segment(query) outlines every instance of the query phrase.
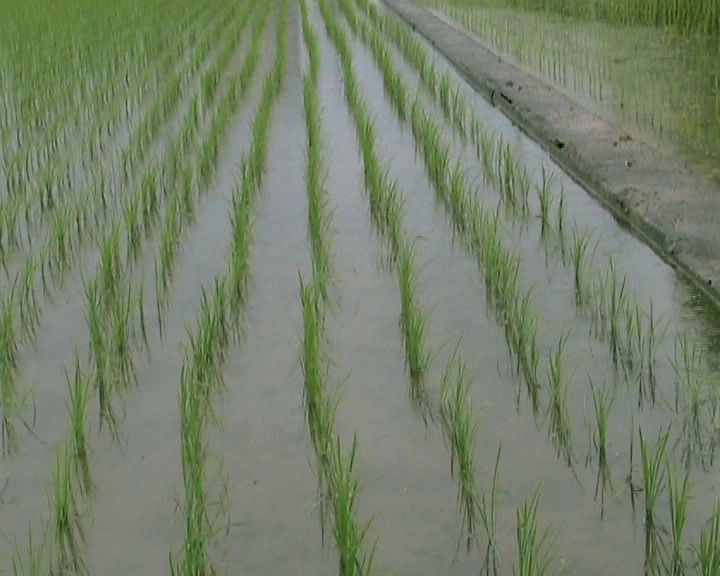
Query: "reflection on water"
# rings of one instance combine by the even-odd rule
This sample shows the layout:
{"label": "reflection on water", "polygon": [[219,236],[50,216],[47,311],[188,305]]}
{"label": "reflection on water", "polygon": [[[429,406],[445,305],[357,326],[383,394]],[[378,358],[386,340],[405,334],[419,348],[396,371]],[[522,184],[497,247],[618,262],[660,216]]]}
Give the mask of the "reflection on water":
{"label": "reflection on water", "polygon": [[610,25],[605,23],[576,20],[556,14],[456,5],[446,0],[428,0],[430,4],[484,40],[493,49],[528,71],[537,74],[582,103],[659,145],[663,149],[679,154],[688,165],[720,181],[720,107],[720,40],[717,36],[683,35],[674,31],[652,27]]}

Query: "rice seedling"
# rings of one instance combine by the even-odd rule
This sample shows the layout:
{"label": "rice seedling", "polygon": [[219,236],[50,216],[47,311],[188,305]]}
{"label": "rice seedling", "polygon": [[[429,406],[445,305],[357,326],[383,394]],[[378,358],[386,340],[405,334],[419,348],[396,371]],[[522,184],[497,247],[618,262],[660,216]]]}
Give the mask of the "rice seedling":
{"label": "rice seedling", "polygon": [[478,504],[478,513],[485,528],[488,540],[483,566],[486,576],[497,576],[499,567],[501,560],[498,547],[497,524],[497,498],[499,467],[502,446],[499,446],[497,454],[494,468],[492,485],[489,497],[486,500],[487,494],[483,494]]}
{"label": "rice seedling", "polygon": [[714,576],[720,572],[720,500],[716,499],[711,516],[701,534],[700,543],[696,546],[692,547],[692,551],[695,561],[695,573],[699,576]]}
{"label": "rice seedling", "polygon": [[317,449],[322,443],[318,430],[324,430],[321,411],[324,405],[323,401],[324,395],[323,372],[320,352],[322,344],[324,319],[324,313],[321,303],[321,294],[316,283],[305,284],[301,277],[300,284],[300,292],[303,311],[304,329],[303,350],[301,363],[303,370],[305,383],[304,394],[306,412],[311,438]]}
{"label": "rice seedling", "polygon": [[325,174],[321,159],[322,144],[319,105],[319,97],[316,80],[306,75],[304,81],[304,102],[308,142],[307,153],[306,178],[306,186],[308,194],[308,214],[314,276],[319,283],[323,297],[327,297],[328,284],[331,275],[330,256],[330,251],[327,238],[330,222],[330,216],[327,210],[327,197],[324,187]]}
{"label": "rice seedling", "polygon": [[330,480],[332,488],[333,531],[339,554],[339,576],[363,576],[371,573],[375,547],[374,545],[369,551],[365,550],[367,537],[370,526],[369,522],[363,526],[358,526],[356,515],[357,497],[359,492],[357,482],[354,477],[354,464],[358,446],[357,436],[355,434],[349,454],[345,455],[342,450],[340,439],[336,438],[332,454]]}
{"label": "rice seedling", "polygon": [[233,313],[233,317],[237,318],[239,313],[245,307],[249,280],[249,270],[250,250],[253,234],[252,223],[251,204],[254,193],[252,189],[255,181],[252,175],[247,157],[244,157],[241,164],[241,183],[236,183],[232,199],[232,227],[233,233],[231,259],[229,277],[230,300]]}
{"label": "rice seedling", "polygon": [[76,355],[75,364],[75,373],[72,380],[66,371],[66,376],[70,392],[70,402],[69,409],[71,420],[71,440],[69,445],[75,465],[75,474],[80,484],[81,491],[86,495],[92,491],[92,484],[90,476],[86,430],[86,420],[89,386],[81,370],[79,359]]}
{"label": "rice seedling", "polygon": [[116,428],[116,419],[111,404],[111,381],[109,371],[110,362],[109,358],[110,352],[107,348],[104,327],[105,318],[101,296],[97,281],[85,283],[85,295],[87,303],[87,320],[90,331],[90,348],[94,369],[94,387],[98,394],[100,419],[100,428],[106,421],[112,433]]}
{"label": "rice seedling", "polygon": [[517,567],[513,567],[513,576],[543,576],[548,572],[551,560],[549,537],[549,529],[539,530],[537,515],[540,497],[540,493],[538,488],[529,502],[524,503],[517,511],[516,516],[517,520],[516,529],[518,552],[518,562]]}
{"label": "rice seedling", "polygon": [[18,368],[16,355],[17,351],[17,343],[15,333],[15,316],[12,292],[3,303],[0,313],[0,401],[2,405],[2,446],[3,454],[13,451],[15,444],[14,428],[10,420],[15,403],[16,393],[14,382],[16,372]]}
{"label": "rice seedling", "polygon": [[[510,302],[507,326],[509,337],[509,348],[516,357],[516,373],[521,374],[526,385],[527,391],[532,403],[533,411],[536,415],[539,410],[539,398],[540,384],[538,380],[539,350],[537,339],[537,335],[539,320],[533,308],[532,290],[528,290],[522,297]],[[520,399],[518,389],[518,404]]]}
{"label": "rice seedling", "polygon": [[614,262],[611,258],[609,263],[608,270],[609,298],[607,316],[609,323],[609,342],[611,349],[611,355],[613,363],[617,366],[620,362],[622,358],[622,349],[620,323],[622,311],[626,308],[627,299],[627,295],[625,291],[625,278],[623,277],[622,282],[618,282],[618,277]]}
{"label": "rice seedling", "polygon": [[549,388],[550,402],[548,409],[550,435],[556,447],[558,455],[563,457],[568,466],[572,466],[571,418],[568,403],[567,381],[568,377],[565,373],[563,358],[563,353],[569,334],[565,334],[560,337],[555,353],[551,355],[547,376]]}
{"label": "rice seedling", "polygon": [[57,564],[56,568],[59,573],[71,570],[75,573],[79,573],[85,568],[80,553],[79,547],[84,539],[84,534],[78,502],[78,496],[75,491],[76,479],[74,473],[75,468],[71,449],[65,444],[61,444],[58,448],[53,470],[53,488],[52,507],[54,511],[54,533],[56,560]]}
{"label": "rice seedling", "polygon": [[590,240],[590,233],[586,231],[581,233],[576,226],[573,231],[573,242],[570,249],[570,257],[573,264],[576,303],[581,307],[587,297],[586,292],[586,274],[587,268],[593,259],[598,243],[596,243],[592,253],[588,260],[587,253]]}
{"label": "rice seedling", "polygon": [[666,451],[670,428],[664,432],[660,431],[656,445],[654,454],[650,452],[647,442],[641,428],[639,430],[639,435],[643,477],[643,487],[645,511],[644,519],[645,529],[645,565],[648,570],[654,571],[659,568],[658,562],[662,544],[655,508],[659,497],[666,485]]}
{"label": "rice seedling", "polygon": [[[17,543],[15,545],[16,550],[12,559],[12,572],[13,576],[40,576],[50,573],[50,568],[48,565],[47,551],[45,547],[47,545],[46,538],[38,545],[33,538],[32,531],[28,529],[28,539],[26,548],[24,554],[21,552]],[[22,559],[24,555],[26,559]]]}
{"label": "rice seedling", "polygon": [[691,342],[687,333],[683,332],[676,338],[674,356],[670,361],[677,379],[675,387],[676,391],[675,406],[676,414],[682,417],[682,424],[681,437],[685,439],[686,443],[683,456],[688,462],[692,455],[697,454],[704,460],[703,449],[705,442],[703,437],[704,427],[703,408],[713,403],[709,400],[713,395],[703,373],[704,355],[703,350],[696,342]]}
{"label": "rice seedling", "polygon": [[[595,490],[595,500],[600,494],[601,502],[601,520],[604,516],[604,503],[605,495],[608,489],[612,490],[612,480],[608,457],[608,436],[610,415],[615,399],[614,390],[609,387],[596,388],[592,378],[589,378],[593,404],[595,425],[590,431],[590,437],[592,444],[592,448],[597,457],[598,469]],[[590,459],[590,451],[586,459],[586,466]]]}
{"label": "rice seedling", "polygon": [[671,467],[668,461],[667,468],[668,492],[670,513],[669,550],[670,557],[666,564],[669,576],[685,576],[686,569],[683,554],[685,548],[684,537],[688,516],[688,504],[691,496],[689,482],[689,472],[685,473],[681,482],[677,470]]}
{"label": "rice seedling", "polygon": [[426,350],[425,337],[425,319],[421,309],[417,303],[414,259],[414,245],[403,245],[398,255],[397,273],[400,286],[401,300],[401,309],[400,324],[404,339],[406,355],[406,361],[410,374],[410,396],[413,404],[425,417],[429,411],[429,401],[425,385],[425,380],[429,365],[429,356]]}
{"label": "rice seedling", "polygon": [[21,334],[31,336],[33,335],[40,319],[40,305],[36,297],[34,288],[35,280],[40,266],[36,257],[30,256],[26,261],[26,263],[21,272],[17,277],[11,292],[17,301],[17,307],[19,311],[20,329]]}
{"label": "rice seedling", "polygon": [[458,356],[456,348],[448,363],[443,376],[441,387],[441,413],[445,437],[451,448],[451,474],[458,477],[458,501],[463,514],[463,524],[467,533],[467,545],[469,550],[471,542],[476,536],[478,504],[475,481],[474,452],[478,426],[478,421],[468,395],[469,378],[465,361]]}
{"label": "rice seedling", "polygon": [[555,175],[551,173],[549,177],[544,166],[542,167],[542,184],[536,187],[536,191],[540,205],[541,231],[541,236],[544,236],[550,223],[549,217],[549,213],[552,196],[552,187],[554,176]]}

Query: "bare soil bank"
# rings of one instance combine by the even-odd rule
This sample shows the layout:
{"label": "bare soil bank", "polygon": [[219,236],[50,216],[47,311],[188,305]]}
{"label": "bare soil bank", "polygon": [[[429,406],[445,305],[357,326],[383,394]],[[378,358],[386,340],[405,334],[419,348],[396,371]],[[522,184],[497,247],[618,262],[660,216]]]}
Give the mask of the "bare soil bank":
{"label": "bare soil bank", "polygon": [[686,277],[720,307],[720,188],[714,180],[692,174],[676,159],[663,154],[650,145],[629,136],[622,128],[581,107],[578,103],[500,58],[455,24],[426,9],[405,0],[384,0],[385,4],[434,45],[483,96],[500,109],[524,131],[544,148],[563,169],[614,215],[616,219]]}

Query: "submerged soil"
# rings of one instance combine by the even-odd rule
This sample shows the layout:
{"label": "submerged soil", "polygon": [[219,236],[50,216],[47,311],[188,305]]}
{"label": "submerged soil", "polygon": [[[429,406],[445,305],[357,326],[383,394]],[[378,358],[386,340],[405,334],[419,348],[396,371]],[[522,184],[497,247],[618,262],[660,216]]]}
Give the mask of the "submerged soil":
{"label": "submerged soil", "polygon": [[[358,523],[369,526],[366,547],[375,546],[374,573],[403,575],[478,574],[486,553],[483,530],[469,546],[458,498],[458,483],[438,411],[443,373],[454,350],[466,363],[470,381],[467,400],[479,422],[473,453],[478,496],[490,495],[495,459],[501,450],[497,496],[497,532],[502,574],[516,573],[516,512],[539,492],[539,527],[550,531],[552,566],[585,576],[644,573],[642,510],[631,494],[641,475],[636,431],[642,427],[653,449],[659,431],[672,424],[670,460],[693,471],[686,542],[697,543],[717,489],[718,397],[714,386],[703,387],[700,439],[690,436],[676,372],[679,334],[703,354],[689,369],[713,378],[720,363],[720,326],[705,297],[623,227],[560,168],[581,134],[558,133],[565,146],[550,146],[557,162],[486,101],[437,53],[430,54],[436,68],[447,75],[494,138],[508,142],[535,189],[545,173],[553,174],[552,207],[564,198],[565,231],[543,231],[538,198],[532,193],[526,217],[504,211],[498,190],[487,183],[475,151],[444,116],[441,106],[423,90],[418,75],[388,40],[394,62],[409,91],[438,123],[456,164],[465,166],[473,191],[486,206],[496,206],[501,240],[518,259],[521,293],[530,294],[538,323],[539,372],[543,387],[539,412],[531,408],[507,345],[502,321],[496,317],[478,258],[461,240],[430,181],[413,133],[388,102],[386,88],[372,53],[352,32],[338,9],[336,15],[351,44],[354,74],[376,126],[378,155],[404,202],[403,234],[414,243],[417,299],[426,316],[426,335],[431,361],[426,383],[434,418],[422,418],[411,402],[400,321],[401,301],[397,279],[373,225],[356,129],[345,98],[340,61],[314,0],[308,6],[322,56],[318,76],[333,278],[326,326],[327,384],[339,396],[335,427],[345,447],[357,436]],[[315,459],[306,421],[301,353],[304,326],[299,280],[311,274],[305,171],[307,136],[303,118],[302,75],[307,71],[297,2],[290,10],[288,70],[269,133],[268,170],[252,216],[251,279],[241,337],[229,346],[223,372],[226,390],[216,404],[208,433],[209,477],[225,489],[228,525],[213,541],[212,560],[216,574],[338,574],[337,552],[331,534],[322,534]],[[259,103],[260,81],[274,57],[274,26],[266,32],[259,72],[225,139],[214,179],[203,195],[181,244],[161,335],[153,296],[146,301],[150,349],[134,357],[137,385],[118,398],[118,439],[97,428],[97,412],[90,414],[90,465],[96,489],[83,514],[86,538],[80,549],[89,574],[168,574],[168,555],[182,548],[184,532],[179,392],[184,358],[204,293],[224,270],[232,233],[229,216],[240,160],[250,147],[250,127]],[[23,548],[27,528],[52,535],[51,470],[54,449],[66,432],[68,391],[63,371],[72,372],[77,352],[86,359],[88,334],[81,266],[50,302],[34,340],[21,346],[19,388],[36,397],[33,433],[19,425],[19,449],[0,469],[0,566],[9,572],[15,547]],[[587,277],[603,277],[611,266],[645,323],[651,310],[658,321],[656,387],[653,399],[614,362],[606,340],[578,303],[567,246],[576,230],[592,240]],[[561,458],[546,410],[549,361],[562,341],[572,439],[570,465]],[[608,484],[597,490],[598,467],[593,448],[592,381],[613,394],[608,437]],[[139,257],[136,282],[154,278],[155,241]],[[495,103],[515,96],[492,88],[488,92]],[[666,497],[658,509],[659,524],[668,525]],[[428,27],[448,26],[424,12]],[[620,141],[624,154],[640,143]],[[607,167],[607,183],[621,172]]]}
{"label": "submerged soil", "polygon": [[387,4],[423,35],[452,62],[469,82],[535,140],[577,181],[608,208],[621,223],[629,228],[673,266],[678,267],[699,289],[720,303],[720,210],[718,200],[720,188],[714,178],[701,176],[687,169],[679,159],[660,152],[653,146],[628,135],[626,129],[589,110],[542,81],[500,58],[475,36],[471,36],[454,23],[439,14],[407,2],[387,0]]}

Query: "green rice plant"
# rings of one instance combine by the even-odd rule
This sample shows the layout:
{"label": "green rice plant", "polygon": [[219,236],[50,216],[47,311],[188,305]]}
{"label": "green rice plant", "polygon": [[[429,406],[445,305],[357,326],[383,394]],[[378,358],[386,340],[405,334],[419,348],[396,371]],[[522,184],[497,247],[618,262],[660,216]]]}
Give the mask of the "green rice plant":
{"label": "green rice plant", "polygon": [[88,495],[92,490],[92,485],[89,466],[88,449],[86,434],[86,419],[89,389],[88,383],[81,370],[79,359],[76,355],[75,364],[75,374],[72,380],[66,372],[70,395],[70,403],[69,408],[71,419],[71,440],[69,446],[75,467],[75,475],[79,482],[82,494]]}
{"label": "green rice plant", "polygon": [[15,378],[18,369],[17,360],[17,343],[15,334],[16,330],[14,306],[14,299],[12,293],[5,300],[0,311],[0,400],[2,411],[2,428],[1,433],[3,455],[14,451],[16,438],[11,420],[16,401]]}
{"label": "green rice plant", "polygon": [[425,417],[429,411],[429,400],[425,385],[425,381],[430,361],[425,342],[425,319],[421,309],[417,303],[414,258],[414,244],[403,244],[398,254],[397,271],[401,296],[401,309],[400,324],[405,345],[406,361],[410,374],[410,395],[413,406],[417,407]]}
{"label": "green rice plant", "polygon": [[[516,373],[522,375],[535,415],[539,410],[539,398],[540,384],[538,380],[539,350],[537,335],[539,320],[533,309],[532,289],[511,303],[507,325],[511,336],[509,342],[510,351],[516,355]],[[518,404],[520,393],[518,389]]]}
{"label": "green rice plant", "polygon": [[65,444],[61,444],[58,448],[53,470],[53,481],[54,491],[51,505],[54,511],[54,532],[56,560],[57,564],[56,568],[59,573],[64,573],[69,570],[79,573],[85,568],[80,553],[79,546],[84,539],[84,534],[78,502],[78,496],[75,490],[76,478],[74,474],[75,467],[71,448]]}
{"label": "green rice plant", "polygon": [[[50,573],[50,567],[48,566],[47,549],[46,550],[47,543],[43,537],[43,542],[37,545],[30,530],[28,530],[28,541],[24,554],[21,552],[17,543],[15,545],[15,552],[12,559],[12,572],[13,576],[43,576]],[[26,558],[24,561],[23,554]]]}
{"label": "green rice plant", "polygon": [[685,473],[681,483],[677,469],[671,467],[668,461],[667,466],[668,494],[670,514],[669,549],[670,557],[667,563],[669,576],[685,576],[686,568],[683,557],[684,547],[684,537],[688,516],[688,504],[691,497],[689,483],[689,470]]}
{"label": "green rice plant", "polygon": [[141,196],[132,196],[124,203],[124,221],[127,232],[126,244],[127,246],[127,260],[134,260],[139,256],[141,243],[141,233],[140,206]]}
{"label": "green rice plant", "polygon": [[321,296],[318,286],[314,283],[307,284],[300,278],[300,292],[303,311],[304,329],[303,350],[301,360],[304,376],[305,385],[304,390],[304,401],[311,438],[316,448],[323,446],[323,439],[317,430],[323,430],[322,410],[325,396],[323,378],[323,369],[321,365],[321,350],[324,328],[324,313],[321,303]]}
{"label": "green rice plant", "polygon": [[613,259],[611,259],[608,268],[608,274],[609,296],[607,316],[609,323],[609,341],[611,349],[611,357],[614,365],[618,365],[623,357],[620,324],[623,312],[627,306],[627,295],[625,291],[625,276],[620,283]]}
{"label": "green rice plant", "polygon": [[134,297],[132,287],[128,284],[126,291],[111,301],[110,316],[112,320],[112,329],[109,333],[108,339],[112,353],[112,373],[117,382],[115,387],[119,389],[125,389],[132,384],[138,384],[133,361],[131,343],[134,337],[133,332],[134,313],[138,302]]}
{"label": "green rice plant", "polygon": [[458,502],[463,514],[463,524],[467,532],[467,543],[468,549],[476,534],[478,503],[475,481],[474,453],[478,427],[478,421],[468,395],[469,378],[465,361],[459,359],[457,347],[446,366],[441,385],[441,414],[444,433],[451,450],[451,474],[458,477]]}
{"label": "green rice plant", "polygon": [[324,298],[326,297],[331,274],[330,257],[330,250],[327,239],[327,235],[330,223],[330,216],[327,210],[327,197],[324,187],[325,174],[320,155],[322,147],[319,105],[319,96],[316,85],[311,76],[306,75],[304,81],[304,101],[308,142],[306,174],[306,186],[308,194],[308,214],[314,276],[319,283]]}
{"label": "green rice plant", "polygon": [[550,224],[549,214],[552,197],[552,187],[554,180],[555,174],[551,173],[549,177],[544,166],[542,168],[542,184],[536,187],[536,191],[540,205],[541,232],[541,236],[544,236]]}
{"label": "green rice plant", "polygon": [[643,478],[643,486],[645,510],[645,565],[648,570],[655,571],[658,567],[659,554],[662,546],[660,534],[660,528],[657,524],[655,508],[659,497],[666,485],[666,468],[664,464],[666,460],[666,451],[670,428],[664,432],[660,431],[654,454],[651,453],[641,428],[639,429],[639,433]]}
{"label": "green rice plant", "polygon": [[646,342],[645,351],[646,349],[646,356],[645,363],[649,387],[652,392],[654,397],[657,384],[656,380],[655,365],[656,364],[655,351],[659,340],[662,340],[667,329],[660,330],[654,312],[653,302],[650,300],[649,314],[645,338]]}
{"label": "green rice plant", "polygon": [[19,311],[21,334],[32,336],[39,322],[40,316],[40,305],[35,295],[34,286],[37,275],[40,265],[36,257],[30,255],[26,261],[26,263],[21,272],[16,278],[11,293],[17,301],[17,307]]}
{"label": "green rice plant", "polygon": [[[610,415],[615,398],[614,392],[611,387],[596,388],[592,378],[589,378],[593,402],[595,426],[589,431],[593,450],[597,457],[598,467],[595,491],[595,500],[600,493],[601,503],[601,520],[604,516],[604,497],[608,489],[612,490],[612,483],[608,455],[608,435]],[[590,451],[586,460],[586,466],[590,459]]]}
{"label": "green rice plant", "polygon": [[345,455],[342,450],[340,439],[336,438],[332,454],[330,479],[333,516],[333,532],[339,552],[339,576],[364,576],[372,572],[372,564],[374,556],[375,546],[371,548],[369,552],[364,550],[368,533],[370,526],[369,522],[363,526],[358,526],[356,517],[357,497],[359,492],[357,482],[354,477],[354,464],[358,446],[357,436],[355,434],[349,454]]}
{"label": "green rice plant", "polygon": [[588,260],[587,252],[591,236],[589,232],[580,232],[576,226],[573,230],[573,241],[570,250],[570,257],[573,265],[575,292],[576,303],[581,307],[588,296],[586,293],[588,289],[586,275],[587,268],[592,261],[598,245],[597,241]]}
{"label": "green rice plant", "polygon": [[241,310],[245,307],[249,283],[250,265],[250,251],[253,234],[252,215],[252,200],[254,196],[253,188],[255,184],[247,157],[244,157],[241,163],[240,177],[241,181],[236,183],[232,198],[232,210],[231,215],[233,235],[229,277],[230,300],[234,318],[237,318]]}
{"label": "green rice plant", "polygon": [[699,544],[691,548],[695,561],[695,573],[699,576],[714,576],[720,572],[720,500],[716,499],[711,517],[702,532]]}
{"label": "green rice plant", "polygon": [[489,497],[486,499],[487,494],[483,494],[478,504],[478,512],[485,528],[488,540],[483,566],[486,576],[497,576],[499,566],[501,562],[497,532],[497,502],[498,480],[501,451],[501,446],[499,446],[494,468],[492,485]]}
{"label": "green rice plant", "polygon": [[549,529],[547,528],[541,532],[538,525],[537,512],[539,504],[540,493],[538,488],[530,501],[525,503],[516,512],[517,524],[516,530],[518,550],[518,565],[513,567],[513,576],[545,576],[548,572],[551,561],[549,537]]}
{"label": "green rice plant", "polygon": [[563,352],[569,335],[565,334],[560,337],[556,350],[551,356],[547,375],[549,388],[550,402],[548,409],[549,421],[550,426],[549,431],[557,450],[558,456],[562,456],[568,466],[572,466],[571,418],[568,403],[568,377],[565,372],[563,357]]}
{"label": "green rice plant", "polygon": [[110,357],[111,353],[108,349],[105,334],[105,312],[101,294],[97,280],[85,284],[85,294],[87,305],[86,316],[90,333],[90,350],[94,368],[94,387],[98,394],[99,403],[100,427],[106,422],[113,433],[116,429],[116,420],[111,403],[111,391],[112,381],[110,375]]}
{"label": "green rice plant", "polygon": [[181,557],[176,559],[171,556],[171,573],[176,574],[202,575],[208,573],[207,545],[211,532],[207,524],[206,479],[205,473],[207,457],[203,432],[206,415],[204,408],[203,394],[199,391],[198,382],[184,364],[181,382],[182,460],[185,495],[183,510],[186,519],[185,532],[185,543]]}
{"label": "green rice plant", "polygon": [[670,361],[676,376],[676,391],[675,406],[676,414],[682,416],[682,426],[681,437],[686,438],[686,448],[683,456],[688,459],[694,454],[700,454],[703,458],[703,447],[705,443],[703,436],[704,429],[703,414],[703,408],[710,404],[707,398],[712,397],[712,393],[708,391],[710,387],[703,376],[702,368],[704,361],[703,349],[695,342],[691,342],[686,332],[681,332],[676,339],[674,357]]}

